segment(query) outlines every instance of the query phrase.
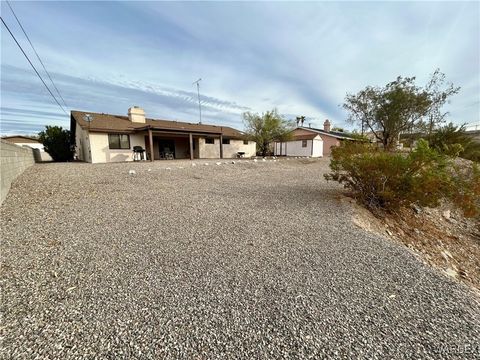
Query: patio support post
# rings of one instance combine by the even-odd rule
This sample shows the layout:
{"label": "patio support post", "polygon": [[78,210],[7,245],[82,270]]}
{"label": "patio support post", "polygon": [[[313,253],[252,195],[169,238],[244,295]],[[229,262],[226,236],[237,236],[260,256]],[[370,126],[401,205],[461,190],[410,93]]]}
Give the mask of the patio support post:
{"label": "patio support post", "polygon": [[189,133],[189,139],[190,155],[190,160],[193,160],[194,159],[193,146],[193,138],[192,133]]}
{"label": "patio support post", "polygon": [[150,161],[154,162],[154,156],[153,141],[153,137],[152,130],[150,129],[148,129],[149,144],[150,156]]}
{"label": "patio support post", "polygon": [[223,137],[224,136],[220,135],[220,158],[223,159]]}

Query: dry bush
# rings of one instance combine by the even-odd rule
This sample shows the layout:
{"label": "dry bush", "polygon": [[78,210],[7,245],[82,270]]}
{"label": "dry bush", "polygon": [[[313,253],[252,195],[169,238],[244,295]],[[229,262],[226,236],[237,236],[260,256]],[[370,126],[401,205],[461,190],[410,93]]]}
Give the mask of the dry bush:
{"label": "dry bush", "polygon": [[330,167],[332,172],[324,176],[329,180],[335,180],[354,192],[357,198],[370,209],[375,210],[381,209],[393,212],[403,206],[415,204],[420,206],[437,207],[443,198],[451,200],[464,211],[465,216],[474,217],[479,216],[480,182],[479,171],[475,163],[467,168],[455,165],[449,157],[431,148],[425,140],[420,140],[415,150],[407,154],[383,151],[369,144],[354,142],[345,142],[339,147],[333,149]]}

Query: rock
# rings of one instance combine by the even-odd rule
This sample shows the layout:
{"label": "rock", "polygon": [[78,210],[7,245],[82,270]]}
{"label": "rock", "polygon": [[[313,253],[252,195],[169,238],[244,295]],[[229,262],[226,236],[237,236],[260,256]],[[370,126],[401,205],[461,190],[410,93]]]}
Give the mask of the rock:
{"label": "rock", "polygon": [[449,257],[451,259],[453,259],[453,257],[451,253],[447,250],[443,250],[442,252],[441,250],[441,254],[448,262]]}
{"label": "rock", "polygon": [[445,251],[441,251],[440,255],[441,253],[441,255],[445,260],[446,261],[448,262],[449,260],[449,258]]}
{"label": "rock", "polygon": [[231,164],[235,164],[235,161],[232,161]]}
{"label": "rock", "polygon": [[445,270],[445,273],[449,276],[455,278],[457,277],[458,273],[454,269],[450,268],[449,268]]}
{"label": "rock", "polygon": [[206,166],[207,166],[210,164],[208,163],[203,164]]}
{"label": "rock", "polygon": [[129,170],[129,175],[135,175],[136,173],[136,171],[134,170]]}
{"label": "rock", "polygon": [[153,170],[150,168],[146,171],[151,172]]}
{"label": "rock", "polygon": [[460,277],[464,278],[468,278],[468,274],[466,270],[462,269],[460,269],[458,273],[459,273]]}
{"label": "rock", "polygon": [[255,159],[252,161],[256,162],[259,160]]}
{"label": "rock", "polygon": [[196,166],[196,163],[192,163],[191,166],[194,167]]}
{"label": "rock", "polygon": [[387,228],[386,233],[391,236],[394,234],[389,230]]}
{"label": "rock", "polygon": [[451,214],[450,210],[445,210],[444,212],[443,210],[442,216],[446,219],[450,219]]}
{"label": "rock", "polygon": [[266,161],[266,158],[263,158],[262,161]]}
{"label": "rock", "polygon": [[172,170],[171,169],[170,167],[168,167],[164,169],[168,170]]}
{"label": "rock", "polygon": [[221,162],[216,162],[217,167],[218,166],[221,165]]}
{"label": "rock", "polygon": [[422,212],[422,208],[416,204],[414,204],[413,203],[412,208],[415,212],[416,213],[418,214]]}

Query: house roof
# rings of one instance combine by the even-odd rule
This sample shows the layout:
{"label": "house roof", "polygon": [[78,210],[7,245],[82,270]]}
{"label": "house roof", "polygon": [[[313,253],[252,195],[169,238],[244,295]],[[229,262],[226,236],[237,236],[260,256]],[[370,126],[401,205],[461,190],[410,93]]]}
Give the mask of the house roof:
{"label": "house roof", "polygon": [[310,131],[319,134],[329,136],[336,138],[343,139],[353,140],[353,137],[348,134],[342,132],[330,131],[326,131],[322,129],[313,128],[309,127],[297,127],[297,129],[300,129]]}
{"label": "house roof", "polygon": [[[146,123],[141,123],[131,122],[127,116],[115,115],[100,113],[96,113],[80,111],[71,111],[71,119],[77,122],[83,129],[87,129],[92,132],[104,132],[131,133],[148,130],[148,129],[160,131],[171,131],[190,133],[196,133],[217,135],[221,135],[232,138],[244,138],[244,133],[230,127],[213,125],[188,123],[184,122],[146,118]],[[92,120],[89,124],[84,118],[87,114],[91,115]]]}
{"label": "house roof", "polygon": [[295,140],[312,140],[318,136],[320,135],[315,133],[314,134],[310,134],[294,135],[293,138]]}
{"label": "house roof", "polygon": [[14,143],[41,143],[39,140],[32,137],[25,136],[21,135],[15,135],[11,136],[5,136],[1,138],[4,140]]}

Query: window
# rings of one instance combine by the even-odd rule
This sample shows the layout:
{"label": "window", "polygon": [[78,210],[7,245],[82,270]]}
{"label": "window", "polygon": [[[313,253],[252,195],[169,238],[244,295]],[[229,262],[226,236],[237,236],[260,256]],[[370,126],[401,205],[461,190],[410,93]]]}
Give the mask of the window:
{"label": "window", "polygon": [[228,144],[226,145],[230,144],[230,139],[223,138],[222,140],[222,144]]}
{"label": "window", "polygon": [[205,143],[208,144],[214,144],[214,138],[205,138]]}
{"label": "window", "polygon": [[302,146],[303,148],[307,147],[307,140],[302,140]]}
{"label": "window", "polygon": [[249,143],[249,141],[248,140],[244,140],[243,143],[244,145],[248,145]]}
{"label": "window", "polygon": [[110,134],[108,135],[109,145],[109,149],[130,149],[130,140],[129,135],[123,134]]}

